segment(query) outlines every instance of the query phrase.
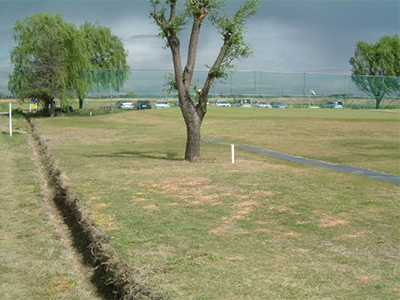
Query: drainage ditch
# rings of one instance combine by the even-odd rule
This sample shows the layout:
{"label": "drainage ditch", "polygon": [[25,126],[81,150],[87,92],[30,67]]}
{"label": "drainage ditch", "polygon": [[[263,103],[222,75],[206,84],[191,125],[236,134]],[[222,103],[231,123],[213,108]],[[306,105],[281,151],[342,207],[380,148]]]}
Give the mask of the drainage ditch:
{"label": "drainage ditch", "polygon": [[164,299],[163,295],[158,291],[154,291],[147,287],[140,271],[131,269],[125,262],[120,259],[115,250],[108,241],[107,237],[101,229],[96,225],[89,212],[75,194],[69,183],[67,176],[59,169],[46,146],[45,142],[37,135],[34,123],[28,116],[27,119],[31,127],[31,141],[32,147],[41,166],[42,176],[46,182],[45,185],[52,190],[51,194],[52,206],[59,221],[65,226],[68,233],[64,235],[68,241],[63,244],[72,246],[70,252],[76,256],[73,260],[79,264],[78,276],[83,281],[89,282],[94,292],[89,291],[85,292],[89,295],[97,294],[94,296],[88,296],[84,298],[98,297],[96,299]]}

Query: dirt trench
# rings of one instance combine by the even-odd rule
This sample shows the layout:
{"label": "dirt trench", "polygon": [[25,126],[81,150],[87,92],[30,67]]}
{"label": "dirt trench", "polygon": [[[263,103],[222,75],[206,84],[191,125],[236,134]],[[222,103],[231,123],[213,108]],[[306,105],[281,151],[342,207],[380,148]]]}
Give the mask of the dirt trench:
{"label": "dirt trench", "polygon": [[33,157],[39,173],[42,191],[46,202],[50,207],[52,224],[59,235],[62,245],[67,253],[66,257],[79,282],[79,288],[83,299],[125,299],[164,299],[162,294],[147,287],[143,275],[139,270],[133,270],[123,261],[119,258],[116,252],[109,243],[106,236],[93,220],[90,213],[76,196],[70,185],[67,177],[56,165],[43,140],[37,135],[34,123],[31,119],[27,118],[31,129],[29,142],[33,150]]}

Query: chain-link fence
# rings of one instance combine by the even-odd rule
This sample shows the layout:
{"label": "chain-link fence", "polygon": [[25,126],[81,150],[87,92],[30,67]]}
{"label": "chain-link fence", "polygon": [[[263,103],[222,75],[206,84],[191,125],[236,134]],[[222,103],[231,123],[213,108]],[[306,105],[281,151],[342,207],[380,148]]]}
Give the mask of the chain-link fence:
{"label": "chain-link fence", "polygon": [[[268,101],[281,100],[291,105],[300,107],[319,106],[329,101],[341,101],[345,107],[358,108],[375,108],[378,100],[381,108],[400,108],[400,77],[384,77],[302,73],[285,73],[261,71],[234,71],[224,80],[215,80],[209,95],[210,98],[233,98],[242,97],[263,98]],[[89,97],[120,97],[133,96],[137,98],[176,98],[176,94],[166,92],[168,80],[173,71],[168,70],[148,70],[136,69],[130,71],[128,77],[118,78],[122,74],[115,70],[91,70],[92,77],[103,77],[107,79],[102,82],[110,82],[109,86],[103,83],[105,89],[100,87],[87,95]],[[201,87],[207,75],[208,70],[196,70],[192,83],[194,91]]]}

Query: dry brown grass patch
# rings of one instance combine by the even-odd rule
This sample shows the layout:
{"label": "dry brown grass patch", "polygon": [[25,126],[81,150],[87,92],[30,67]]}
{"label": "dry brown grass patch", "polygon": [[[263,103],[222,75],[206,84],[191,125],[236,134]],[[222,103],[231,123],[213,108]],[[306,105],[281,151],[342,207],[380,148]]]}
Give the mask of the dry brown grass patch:
{"label": "dry brown grass patch", "polygon": [[232,216],[223,218],[223,219],[225,222],[226,223],[230,223],[236,220],[244,220],[246,219],[245,215],[234,215]]}
{"label": "dry brown grass patch", "polygon": [[270,222],[264,221],[257,221],[254,223],[261,225],[266,225]]}
{"label": "dry brown grass patch", "polygon": [[250,207],[246,207],[242,209],[241,209],[236,212],[239,216],[240,215],[244,216],[250,214],[253,210],[254,209]]}
{"label": "dry brown grass patch", "polygon": [[44,214],[44,210],[40,209],[34,209],[27,212],[29,215],[42,215]]}
{"label": "dry brown grass patch", "polygon": [[95,208],[98,209],[103,209],[109,206],[109,204],[103,203],[99,203],[95,205]]}
{"label": "dry brown grass patch", "polygon": [[143,202],[148,200],[145,198],[137,197],[133,197],[133,200],[132,201],[136,203],[139,202]]}
{"label": "dry brown grass patch", "polygon": [[319,228],[320,227],[327,228],[332,227],[336,227],[338,226],[342,227],[347,226],[350,222],[346,220],[341,220],[330,217],[324,217],[320,222]]}
{"label": "dry brown grass patch", "polygon": [[226,226],[221,226],[210,230],[209,232],[216,235],[222,235],[226,234],[229,230],[230,229]]}
{"label": "dry brown grass patch", "polygon": [[284,236],[296,238],[300,237],[302,235],[299,233],[291,232],[287,232],[282,234]]}
{"label": "dry brown grass patch", "polygon": [[[190,177],[188,178],[169,178],[161,182],[147,181],[138,182],[137,185],[141,187],[150,188],[158,190],[160,193],[165,194],[175,199],[186,202],[187,205],[194,206],[208,205],[213,206],[222,205],[227,198],[233,201],[237,200],[241,201],[245,200],[245,201],[234,205],[240,208],[243,207],[258,207],[262,205],[262,203],[251,199],[261,199],[261,201],[266,201],[265,197],[276,195],[278,192],[266,191],[257,191],[249,195],[247,191],[243,190],[235,191],[234,187],[214,185],[209,178],[202,178]],[[246,209],[242,209],[238,211],[239,216],[248,214],[252,210]],[[134,202],[143,201],[134,197]],[[170,206],[179,204],[165,204]]]}
{"label": "dry brown grass patch", "polygon": [[25,191],[26,190],[30,190],[35,188],[37,186],[33,185],[28,185],[24,186]]}
{"label": "dry brown grass patch", "polygon": [[160,208],[158,206],[154,205],[147,205],[143,207],[144,209],[151,210],[157,210]]}
{"label": "dry brown grass patch", "polygon": [[226,192],[226,188],[222,188],[211,184],[211,180],[207,178],[170,178],[158,183],[151,181],[143,181],[138,183],[139,186],[148,188],[149,187],[156,189],[161,193],[168,195],[178,200],[187,201],[189,205],[196,206],[205,205],[205,204],[214,206],[222,204],[221,198],[232,195],[230,192]]}
{"label": "dry brown grass patch", "polygon": [[268,210],[273,211],[279,213],[285,212],[288,209],[283,206],[272,206],[268,208],[270,209]]}
{"label": "dry brown grass patch", "polygon": [[92,214],[94,218],[95,223],[102,228],[103,228],[106,230],[117,230],[118,228],[115,223],[114,220],[114,216],[110,215],[100,212],[93,212]]}
{"label": "dry brown grass patch", "polygon": [[371,284],[375,282],[377,280],[369,276],[364,275],[362,276],[358,276],[355,278],[356,280],[365,284]]}
{"label": "dry brown grass patch", "polygon": [[258,207],[262,205],[259,202],[255,201],[245,201],[247,202],[243,202],[236,204],[235,205],[235,206],[240,207]]}

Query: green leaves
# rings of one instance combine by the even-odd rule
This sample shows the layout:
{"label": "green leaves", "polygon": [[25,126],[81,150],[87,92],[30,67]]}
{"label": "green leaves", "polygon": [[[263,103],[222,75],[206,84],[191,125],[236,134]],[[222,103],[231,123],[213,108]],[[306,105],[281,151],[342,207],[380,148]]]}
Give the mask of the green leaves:
{"label": "green leaves", "polygon": [[10,91],[16,96],[22,99],[30,98],[31,97],[36,98],[46,106],[55,98],[59,99],[62,101],[71,96],[71,91],[67,68],[68,62],[68,55],[70,50],[67,46],[68,40],[73,38],[77,30],[75,26],[64,21],[61,15],[39,13],[16,22],[13,33],[13,37],[17,44],[11,51],[11,61],[15,66],[12,74],[10,75],[9,86]]}
{"label": "green leaves", "polygon": [[[85,47],[90,50],[88,52],[89,65],[85,70],[85,81],[88,85],[88,90],[98,89],[101,87],[105,90],[111,90],[119,91],[120,87],[126,82],[129,72],[129,66],[127,65],[126,58],[128,54],[125,50],[122,42],[120,38],[112,34],[110,29],[99,24],[97,22],[93,24],[89,22],[85,22],[80,28],[83,35],[83,39],[86,43]],[[93,72],[91,70],[102,70],[104,71]]]}
{"label": "green leaves", "polygon": [[[79,29],[75,24],[65,21],[60,14],[53,14],[37,13],[15,23],[13,37],[17,45],[10,52],[11,61],[14,65],[13,73],[9,77],[8,87],[12,94],[23,100],[32,97],[37,97],[39,102],[45,102],[45,108],[48,102],[56,98],[62,100],[68,98],[83,97],[86,92],[100,86],[107,90],[111,88],[118,91],[127,79],[129,68],[126,61],[127,53],[120,38],[112,34],[110,28],[86,22]],[[113,74],[107,78],[96,76],[85,76],[83,70],[102,69],[113,69]],[[47,87],[52,86],[52,93]],[[42,67],[47,65],[47,70]],[[57,87],[58,92],[53,92]]]}
{"label": "green leaves", "polygon": [[354,55],[349,61],[352,67],[352,80],[360,90],[372,96],[376,99],[376,108],[379,108],[380,102],[385,95],[399,95],[400,85],[400,39],[398,35],[392,36],[394,37],[386,36],[382,37],[379,41],[374,44],[369,44],[363,41],[358,42]]}
{"label": "green leaves", "polygon": [[[177,89],[182,112],[187,129],[187,141],[185,155],[185,159],[192,162],[199,161],[200,157],[200,129],[202,121],[207,112],[207,100],[209,91],[215,78],[227,78],[227,70],[233,68],[232,61],[236,59],[246,58],[252,54],[251,46],[246,43],[244,39],[246,22],[248,18],[256,13],[258,6],[258,0],[249,0],[232,16],[228,16],[223,9],[225,1],[207,0],[183,0],[184,10],[179,12],[178,0],[166,0],[162,6],[161,0],[149,0],[153,9],[150,13],[150,17],[154,19],[160,30],[159,37],[165,39],[166,45],[171,51],[174,68],[174,79],[171,75],[167,79],[167,90]],[[198,89],[191,83],[193,78],[201,26],[207,16],[210,16],[211,22],[222,36],[222,44],[219,54],[212,65],[202,88]],[[189,19],[193,22],[189,38],[186,63],[183,68],[181,57],[179,33],[185,28]],[[198,104],[194,105],[191,91],[193,87],[196,92],[195,97],[198,97]],[[166,15],[169,10],[169,16]]]}

